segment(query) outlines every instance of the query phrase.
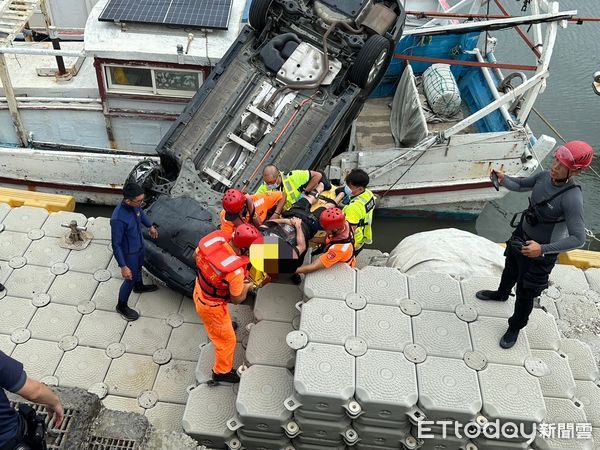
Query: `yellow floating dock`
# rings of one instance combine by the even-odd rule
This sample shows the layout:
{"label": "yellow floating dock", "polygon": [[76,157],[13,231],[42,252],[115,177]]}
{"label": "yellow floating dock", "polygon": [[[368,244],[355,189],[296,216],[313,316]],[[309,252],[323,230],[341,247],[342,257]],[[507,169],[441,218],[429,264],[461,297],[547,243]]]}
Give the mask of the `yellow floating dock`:
{"label": "yellow floating dock", "polygon": [[66,211],[70,212],[74,211],[76,202],[73,196],[53,194],[41,192],[22,190],[7,188],[0,188],[0,203],[6,203],[14,208],[22,206],[27,206],[43,208],[51,212]]}

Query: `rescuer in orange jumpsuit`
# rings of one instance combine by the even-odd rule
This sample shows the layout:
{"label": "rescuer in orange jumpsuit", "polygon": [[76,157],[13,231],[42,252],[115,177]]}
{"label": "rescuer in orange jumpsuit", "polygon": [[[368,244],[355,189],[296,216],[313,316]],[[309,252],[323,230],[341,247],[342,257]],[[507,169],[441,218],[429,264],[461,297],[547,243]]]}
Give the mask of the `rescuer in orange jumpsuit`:
{"label": "rescuer in orange jumpsuit", "polygon": [[250,246],[260,235],[259,231],[253,226],[248,224],[242,224],[235,229],[233,236],[220,230],[210,233],[199,242],[195,255],[198,272],[193,296],[196,310],[205,326],[207,333],[215,348],[215,360],[212,377],[214,381],[237,383],[240,379],[233,367],[234,352],[236,344],[236,338],[228,307],[228,303],[239,304],[246,300],[247,294],[255,289],[253,283],[246,281],[247,269],[249,260],[246,254]]}
{"label": "rescuer in orange jumpsuit", "polygon": [[234,228],[244,223],[254,224],[257,228],[264,223],[269,213],[280,215],[283,210],[285,203],[285,199],[281,191],[271,191],[253,195],[245,194],[239,190],[235,189],[230,189],[225,192],[222,200],[223,208],[220,215],[221,225],[221,230],[232,235]]}
{"label": "rescuer in orange jumpsuit", "polygon": [[347,263],[351,267],[355,267],[354,246],[354,238],[350,224],[346,220],[344,212],[341,209],[333,207],[327,209],[320,214],[319,221],[320,225],[327,234],[325,241],[325,247],[323,253],[311,263],[300,267],[296,270],[296,274],[309,273],[325,268],[329,268],[338,263]]}

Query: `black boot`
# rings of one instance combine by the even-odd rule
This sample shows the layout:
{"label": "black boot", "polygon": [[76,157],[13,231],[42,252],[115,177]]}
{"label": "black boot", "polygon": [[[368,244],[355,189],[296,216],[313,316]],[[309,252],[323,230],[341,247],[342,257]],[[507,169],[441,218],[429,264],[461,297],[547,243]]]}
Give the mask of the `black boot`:
{"label": "black boot", "polygon": [[503,336],[500,341],[500,346],[505,349],[509,349],[513,347],[515,344],[518,338],[520,330],[518,329],[514,329],[509,327],[505,334]]}
{"label": "black boot", "polygon": [[133,291],[135,293],[139,293],[152,292],[158,290],[158,286],[154,285],[155,284],[148,285],[144,285],[143,282],[140,282],[135,284]]}
{"label": "black boot", "polygon": [[476,293],[476,298],[486,301],[505,301],[507,300],[509,296],[507,295],[501,295],[499,291],[483,290],[481,290]]}
{"label": "black boot", "polygon": [[1,283],[0,284],[0,292],[4,291],[5,290],[5,286]]}
{"label": "black boot", "polygon": [[221,374],[215,373],[213,370],[212,375],[212,380],[215,382],[238,383],[240,382],[240,378],[236,371],[232,369],[229,373]]}
{"label": "black boot", "polygon": [[139,317],[139,313],[131,308],[126,304],[121,304],[119,303],[116,308],[116,311],[127,321],[134,321],[138,319]]}

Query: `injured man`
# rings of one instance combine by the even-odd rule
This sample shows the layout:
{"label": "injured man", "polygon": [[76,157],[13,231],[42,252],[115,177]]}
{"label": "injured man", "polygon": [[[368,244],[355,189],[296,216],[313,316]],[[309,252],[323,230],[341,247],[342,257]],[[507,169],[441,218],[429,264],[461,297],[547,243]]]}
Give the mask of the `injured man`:
{"label": "injured man", "polygon": [[319,199],[309,196],[300,199],[287,211],[282,214],[282,218],[267,220],[258,228],[263,237],[250,246],[250,261],[252,265],[251,276],[258,285],[263,285],[271,280],[279,278],[283,275],[290,275],[293,282],[299,284],[300,278],[296,271],[303,263],[311,240],[315,246],[323,240],[315,236],[322,230],[319,220],[320,215],[326,210],[327,200],[323,198]]}

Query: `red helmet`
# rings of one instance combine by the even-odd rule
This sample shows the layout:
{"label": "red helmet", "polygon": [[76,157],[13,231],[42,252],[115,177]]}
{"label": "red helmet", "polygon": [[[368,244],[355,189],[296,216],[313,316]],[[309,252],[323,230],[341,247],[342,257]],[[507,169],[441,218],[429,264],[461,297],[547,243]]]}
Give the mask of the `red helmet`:
{"label": "red helmet", "polygon": [[562,164],[570,170],[579,170],[588,168],[591,165],[594,154],[592,147],[584,141],[571,141],[558,148],[555,154],[556,159]]}
{"label": "red helmet", "polygon": [[228,189],[225,193],[222,199],[223,208],[227,213],[231,213],[236,214],[240,213],[246,204],[246,197],[244,193],[239,190],[235,189]]}
{"label": "red helmet", "polygon": [[346,221],[344,212],[338,208],[329,208],[321,213],[319,220],[321,227],[326,231],[332,231],[340,229],[344,227]]}
{"label": "red helmet", "polygon": [[234,232],[233,239],[233,243],[237,248],[242,249],[249,248],[255,240],[259,238],[261,235],[257,228],[252,225],[248,224],[242,224],[237,227]]}

